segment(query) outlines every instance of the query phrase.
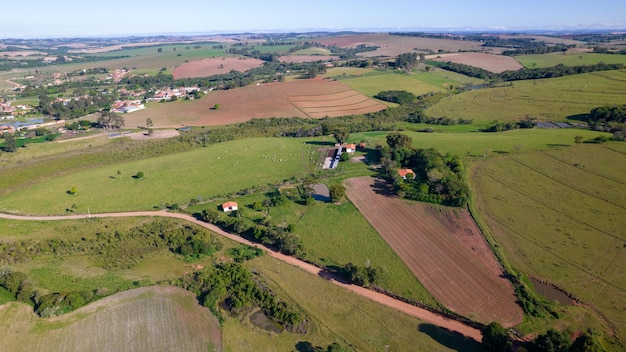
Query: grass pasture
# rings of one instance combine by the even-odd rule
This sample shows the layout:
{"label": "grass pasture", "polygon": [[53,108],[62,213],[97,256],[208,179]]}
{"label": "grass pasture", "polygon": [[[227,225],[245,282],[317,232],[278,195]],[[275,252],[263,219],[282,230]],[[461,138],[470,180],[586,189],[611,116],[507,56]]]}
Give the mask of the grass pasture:
{"label": "grass pasture", "polygon": [[426,93],[443,91],[443,87],[440,87],[434,84],[424,82],[409,75],[394,73],[378,73],[376,74],[366,75],[362,77],[341,79],[341,82],[361,93],[368,96],[372,97],[382,91],[391,90],[404,90],[412,93],[416,95],[421,95]]}
{"label": "grass pasture", "polygon": [[428,116],[438,117],[467,118],[478,121],[491,120],[518,120],[528,116],[536,117],[544,121],[562,121],[571,116],[586,114],[593,108],[598,106],[623,103],[626,89],[626,71],[605,71],[554,78],[513,82],[510,86],[480,89],[466,92],[445,98],[425,111]]}
{"label": "grass pasture", "polygon": [[[495,235],[513,266],[527,275],[545,279],[556,284],[585,302],[595,306],[606,318],[604,329],[613,330],[622,342],[626,337],[624,306],[626,301],[626,250],[623,245],[626,241],[626,155],[615,151],[610,148],[619,144],[612,143],[605,145],[579,145],[545,151],[498,157],[477,165],[472,174],[476,190],[478,209]],[[584,319],[586,315],[596,315],[588,310],[569,318],[573,321]]]}
{"label": "grass pasture", "polygon": [[170,287],[146,287],[117,294],[100,300],[71,313],[56,318],[46,319],[39,318],[32,312],[32,308],[22,303],[11,303],[0,307],[0,332],[2,336],[2,349],[8,351],[101,351],[105,350],[168,351],[176,350],[193,351],[220,351],[222,343],[217,319],[205,308],[200,306],[192,293],[181,289]]}
{"label": "grass pasture", "polygon": [[[300,177],[309,174],[311,165],[307,157],[308,148],[303,140],[280,138],[265,138],[232,141],[188,152],[139,161],[134,161],[118,165],[91,169],[51,179],[5,195],[0,200],[0,210],[11,212],[16,211],[26,213],[63,213],[74,205],[78,213],[90,213],[129,210],[152,209],[168,203],[186,203],[192,198],[200,197],[207,199],[252,187],[261,187],[288,179],[293,176]],[[131,177],[141,170],[145,174],[144,178],[138,179]],[[71,187],[76,187],[79,192],[75,195],[66,194]]]}
{"label": "grass pasture", "polygon": [[226,320],[223,330],[223,340],[226,351],[289,351],[296,350],[296,344],[325,347],[334,341],[353,346],[357,351],[383,351],[388,344],[389,351],[451,351],[455,350],[472,351],[480,351],[480,345],[473,341],[410,317],[347,291],[320,278],[313,278],[300,269],[282,263],[268,256],[264,256],[245,263],[250,268],[259,271],[264,279],[270,282],[270,286],[306,310],[311,320],[309,331],[303,335],[284,333],[276,335],[254,329],[245,328],[242,324],[231,319]]}
{"label": "grass pasture", "polygon": [[525,68],[539,68],[555,66],[561,64],[565,66],[576,66],[597,64],[602,62],[606,64],[622,64],[626,65],[626,55],[603,54],[595,53],[551,53],[547,54],[525,55],[515,56],[515,59],[521,63]]}

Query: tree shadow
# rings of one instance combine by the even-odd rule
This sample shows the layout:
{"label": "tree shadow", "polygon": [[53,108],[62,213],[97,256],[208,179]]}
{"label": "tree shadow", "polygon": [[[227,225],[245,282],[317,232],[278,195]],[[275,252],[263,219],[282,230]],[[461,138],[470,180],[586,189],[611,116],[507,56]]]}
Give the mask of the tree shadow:
{"label": "tree shadow", "polygon": [[331,146],[331,147],[335,145],[335,142],[331,141],[307,141],[309,142],[305,142],[305,144],[323,146]]}
{"label": "tree shadow", "polygon": [[577,114],[575,115],[571,115],[566,117],[567,120],[572,120],[576,121],[587,122],[589,115],[590,114]]}
{"label": "tree shadow", "polygon": [[371,186],[374,192],[381,195],[388,196],[394,196],[395,194],[393,187],[393,186],[381,179],[376,179],[372,186]]}
{"label": "tree shadow", "polygon": [[334,281],[339,282],[345,284],[352,284],[352,282],[346,277],[347,273],[346,274],[345,268],[334,265],[329,265],[323,270],[318,273],[320,277],[330,281]]}
{"label": "tree shadow", "polygon": [[482,345],[476,341],[457,332],[454,332],[447,329],[430,324],[425,323],[418,326],[418,331],[428,335],[437,342],[446,347],[456,351],[482,351]]}
{"label": "tree shadow", "polygon": [[301,352],[321,352],[325,350],[321,347],[315,346],[311,343],[307,341],[300,341],[295,344],[295,347],[296,351]]}
{"label": "tree shadow", "polygon": [[567,147],[570,145],[564,144],[559,144],[550,143],[546,144],[547,146],[548,147]]}

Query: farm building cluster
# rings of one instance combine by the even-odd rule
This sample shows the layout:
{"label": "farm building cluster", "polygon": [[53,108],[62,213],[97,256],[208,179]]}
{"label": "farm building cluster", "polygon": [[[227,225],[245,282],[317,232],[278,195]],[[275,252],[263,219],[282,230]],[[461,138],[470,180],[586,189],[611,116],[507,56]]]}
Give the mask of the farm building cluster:
{"label": "farm building cluster", "polygon": [[[357,144],[352,143],[352,144],[335,145],[335,147],[328,150],[327,155],[322,165],[322,169],[326,170],[327,169],[335,169],[337,166],[343,153],[353,154],[357,149]],[[359,144],[359,148],[363,149],[366,145],[363,143]]]}

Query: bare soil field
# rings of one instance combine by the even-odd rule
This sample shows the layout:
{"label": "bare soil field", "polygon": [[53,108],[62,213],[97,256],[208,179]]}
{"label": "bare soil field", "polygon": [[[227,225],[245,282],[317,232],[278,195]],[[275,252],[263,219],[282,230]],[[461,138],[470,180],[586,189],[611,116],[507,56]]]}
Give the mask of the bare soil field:
{"label": "bare soil field", "polygon": [[502,272],[497,262],[487,246],[479,230],[468,212],[462,209],[441,207],[428,204],[408,201],[389,195],[389,186],[383,181],[368,177],[346,179],[347,196],[384,239],[415,274],[420,281],[437,300],[450,310],[474,320],[484,323],[497,321],[508,327],[521,323],[523,318],[522,309],[518,306],[510,283],[502,277]]}
{"label": "bare soil field", "polygon": [[232,70],[243,72],[262,65],[264,61],[252,58],[236,57],[219,57],[187,62],[173,69],[173,75],[174,79],[201,77],[206,77],[219,74],[224,74],[228,73]]}
{"label": "bare soil field", "polygon": [[323,61],[335,61],[340,59],[339,56],[312,55],[285,55],[279,57],[279,62],[298,63],[310,62]]}
{"label": "bare soil field", "polygon": [[[384,56],[396,56],[402,53],[410,52],[415,50],[420,51],[428,51],[437,52],[441,50],[445,52],[472,51],[485,51],[485,47],[481,47],[482,43],[477,41],[468,41],[413,37],[407,36],[396,36],[383,33],[376,33],[374,34],[359,34],[339,36],[318,39],[317,41],[326,45],[336,45],[342,47],[355,47],[360,44],[379,46],[380,48],[375,51],[360,53],[359,56],[367,57]],[[494,52],[500,52],[500,48],[488,48]]]}
{"label": "bare soil field", "polygon": [[[124,115],[127,126],[135,126],[144,125],[147,118],[151,118],[155,127],[179,127],[183,125],[205,126],[235,123],[247,121],[255,118],[286,117],[319,118],[327,116],[333,117],[345,115],[365,113],[379,111],[385,109],[384,105],[355,91],[339,81],[316,79],[294,81],[251,86],[230,90],[212,91],[201,99],[193,101],[184,101],[173,103],[156,103],[143,110]],[[218,110],[213,109],[215,104],[221,104]]]}
{"label": "bare soil field", "polygon": [[179,288],[169,287],[146,287],[127,291],[101,299],[74,312],[50,319],[39,318],[32,312],[32,307],[19,303],[12,303],[0,306],[0,330],[2,334],[2,351],[193,351],[221,351],[221,334],[217,320],[208,309],[200,306],[192,293]]}
{"label": "bare soil field", "polygon": [[508,56],[490,54],[469,52],[467,53],[456,53],[433,55],[427,58],[437,61],[444,62],[450,62],[472,66],[496,73],[498,73],[509,70],[513,70],[515,71],[523,68],[523,65],[512,57]]}
{"label": "bare soil field", "polygon": [[156,130],[150,135],[146,132],[140,132],[132,133],[127,136],[133,140],[148,140],[168,138],[179,136],[181,134],[176,130]]}

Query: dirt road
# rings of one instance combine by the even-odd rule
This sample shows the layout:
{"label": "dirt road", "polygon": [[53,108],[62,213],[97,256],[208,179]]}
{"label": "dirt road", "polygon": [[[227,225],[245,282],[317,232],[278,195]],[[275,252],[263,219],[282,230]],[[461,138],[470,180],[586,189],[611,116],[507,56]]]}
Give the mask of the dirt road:
{"label": "dirt road", "polygon": [[[5,214],[0,214],[0,218],[15,220],[26,220],[47,221],[92,218],[131,217],[152,216],[176,218],[194,223],[239,243],[264,249],[268,254],[277,259],[302,269],[321,278],[322,269],[293,257],[272,250],[260,244],[249,241],[239,236],[224,231],[215,225],[203,222],[189,215],[178,213],[171,213],[163,210],[161,211],[150,211],[92,214],[51,216],[25,216]],[[454,320],[446,318],[429,311],[392,298],[386,295],[355,285],[343,283],[332,279],[327,279],[332,283],[379,303],[413,317],[463,335],[479,342],[483,338],[479,330]]]}

